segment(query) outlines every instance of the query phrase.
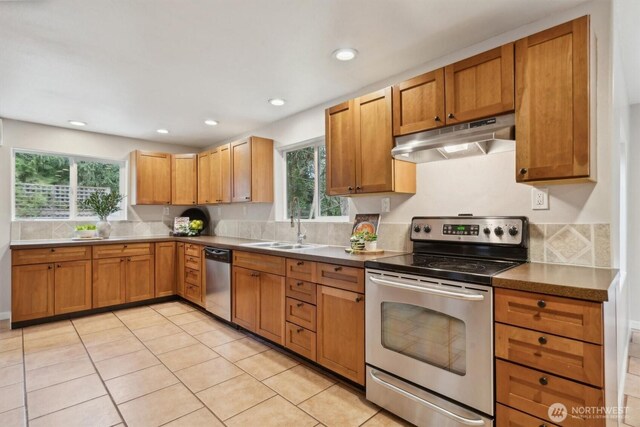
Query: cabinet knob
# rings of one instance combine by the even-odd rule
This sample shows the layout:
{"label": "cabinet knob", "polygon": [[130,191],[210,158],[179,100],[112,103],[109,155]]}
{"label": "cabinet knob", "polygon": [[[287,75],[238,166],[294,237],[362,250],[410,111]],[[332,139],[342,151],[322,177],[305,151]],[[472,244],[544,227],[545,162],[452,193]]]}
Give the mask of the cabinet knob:
{"label": "cabinet knob", "polygon": [[548,381],[547,377],[542,377],[539,379],[539,383],[544,386],[548,385]]}
{"label": "cabinet knob", "polygon": [[434,121],[438,122],[442,121],[441,120],[439,116],[435,116],[434,119]]}
{"label": "cabinet knob", "polygon": [[542,424],[538,427],[548,427],[547,424]]}
{"label": "cabinet knob", "polygon": [[205,200],[205,203],[208,203],[209,201],[210,200]]}
{"label": "cabinet knob", "polygon": [[129,247],[128,246],[126,243],[124,246],[125,249]]}
{"label": "cabinet knob", "polygon": [[304,283],[300,281],[301,282],[297,282],[296,285],[297,286],[302,286]]}
{"label": "cabinet knob", "polygon": [[453,113],[449,113],[447,117],[447,118],[451,119],[455,118],[454,114]]}
{"label": "cabinet knob", "polygon": [[304,265],[304,261],[298,261],[297,264],[299,266]]}
{"label": "cabinet knob", "polygon": [[197,201],[192,201],[192,205],[193,203],[195,206],[196,202]]}
{"label": "cabinet knob", "polygon": [[546,343],[548,342],[546,337],[544,336],[542,336],[538,338],[538,342],[542,345],[548,344]]}
{"label": "cabinet knob", "polygon": [[363,297],[361,296],[359,296],[355,298],[355,302],[358,303],[362,301],[363,299]]}
{"label": "cabinet knob", "polygon": [[245,200],[249,200],[250,198],[250,196],[245,196]]}
{"label": "cabinet knob", "polygon": [[356,189],[357,191],[362,189],[361,186],[356,186]]}
{"label": "cabinet knob", "polygon": [[343,268],[339,266],[338,267],[334,267],[334,271],[337,272],[341,271]]}
{"label": "cabinet knob", "polygon": [[131,260],[131,258],[128,258],[127,261],[130,262]]}
{"label": "cabinet knob", "polygon": [[50,270],[54,267],[51,265],[49,265],[48,268]]}
{"label": "cabinet knob", "polygon": [[305,304],[301,302],[300,302],[296,304],[297,307],[301,307]]}
{"label": "cabinet knob", "polygon": [[538,300],[537,305],[540,308],[545,308],[546,306],[546,302],[543,300]]}
{"label": "cabinet knob", "polygon": [[124,262],[124,258],[122,258],[121,257],[120,262]]}
{"label": "cabinet knob", "polygon": [[520,175],[524,175],[527,174],[528,170],[527,168],[521,168],[519,171]]}
{"label": "cabinet knob", "polygon": [[50,252],[51,250],[51,252],[55,252],[55,248],[51,248]]}
{"label": "cabinet knob", "polygon": [[348,191],[353,191],[353,187],[352,186],[348,186]]}
{"label": "cabinet knob", "polygon": [[62,267],[61,264],[57,264],[56,267],[57,268],[61,268]]}
{"label": "cabinet knob", "polygon": [[297,333],[301,333],[304,329],[303,328],[299,328],[296,330]]}

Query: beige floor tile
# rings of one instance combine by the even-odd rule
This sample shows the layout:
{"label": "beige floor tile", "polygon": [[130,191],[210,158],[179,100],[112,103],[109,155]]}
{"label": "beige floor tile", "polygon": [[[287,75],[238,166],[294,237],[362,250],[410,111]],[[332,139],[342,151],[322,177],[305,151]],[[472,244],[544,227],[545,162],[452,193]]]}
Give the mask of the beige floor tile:
{"label": "beige floor tile", "polygon": [[258,424],[263,427],[297,426],[295,427],[315,426],[318,422],[280,396],[276,396],[251,408],[226,421],[225,424],[229,427],[244,427]]}
{"label": "beige floor tile", "polygon": [[252,407],[276,395],[275,392],[247,374],[244,374],[197,393],[197,395],[213,413],[223,421],[236,415],[243,411]]}
{"label": "beige floor tile", "polygon": [[76,332],[70,320],[63,320],[65,321],[54,322],[33,326],[27,327],[23,329],[24,342],[60,334],[76,333]]}
{"label": "beige floor tile", "polygon": [[640,427],[640,399],[632,396],[626,396],[625,407],[626,405],[627,409],[623,419],[625,424],[629,426],[636,427]]}
{"label": "beige floor tile", "polygon": [[243,374],[243,371],[233,364],[222,358],[217,358],[174,372],[185,385],[195,393],[225,381]]}
{"label": "beige floor tile", "polygon": [[14,384],[23,382],[23,371],[24,369],[23,364],[16,364],[8,367],[0,368],[0,387],[2,387]]}
{"label": "beige floor tile", "polygon": [[8,319],[2,319],[4,320],[0,320],[0,330],[7,330],[11,329],[10,320]]}
{"label": "beige floor tile", "polygon": [[220,329],[226,326],[220,322],[216,321],[212,319],[213,320],[200,320],[182,325],[180,326],[183,330],[192,335],[198,335],[203,333]]}
{"label": "beige floor tile", "polygon": [[111,426],[120,422],[121,419],[109,396],[105,395],[53,413],[36,419],[32,419],[29,423],[30,427],[50,427],[54,426],[75,427],[98,426]]}
{"label": "beige floor tile", "polygon": [[182,325],[197,321],[202,321],[210,319],[210,317],[198,311],[192,311],[190,312],[166,317],[168,319],[177,325]]}
{"label": "beige floor tile", "polygon": [[216,352],[228,360],[234,362],[268,350],[269,347],[251,338],[248,337],[243,339],[238,340],[218,346],[213,348]]}
{"label": "beige floor tile", "polygon": [[167,320],[165,317],[159,314],[154,311],[153,313],[145,316],[125,318],[121,319],[129,329],[133,330],[150,327],[155,325],[164,324]]}
{"label": "beige floor tile", "polygon": [[633,342],[629,344],[629,356],[640,358],[640,341],[636,342]]}
{"label": "beige floor tile", "polygon": [[42,389],[27,393],[28,409],[28,415],[30,420],[46,415],[104,395],[107,393],[98,375],[95,374],[76,379]]}
{"label": "beige floor tile", "polygon": [[52,365],[66,361],[70,361],[84,358],[88,355],[81,342],[73,345],[64,347],[55,348],[31,354],[25,355],[25,365],[26,371],[28,371],[46,366]]}
{"label": "beige floor tile", "polygon": [[357,426],[363,423],[374,415],[379,410],[376,406],[366,400],[364,396],[349,389],[343,386],[337,384],[300,404],[299,408],[310,414],[327,426],[341,426],[352,425]]}
{"label": "beige floor tile", "polygon": [[131,373],[143,369],[160,364],[161,363],[148,349],[143,349],[143,350],[104,360],[96,363],[96,367],[103,380],[107,380]]}
{"label": "beige floor tile", "polygon": [[201,343],[197,343],[197,344],[161,354],[158,357],[170,370],[175,371],[182,369],[219,357],[219,355],[212,350]]}
{"label": "beige floor tile", "polygon": [[202,407],[202,403],[182,384],[177,384],[130,401],[118,406],[126,422],[129,427],[148,426],[158,426],[179,418],[192,412]]}
{"label": "beige floor tile", "polygon": [[72,320],[76,329],[81,336],[110,329],[125,326],[113,313],[104,313],[96,315]]}
{"label": "beige floor tile", "polygon": [[21,348],[5,351],[0,352],[0,368],[2,368],[18,364],[23,362],[23,353]]}
{"label": "beige floor tile", "polygon": [[144,317],[150,315],[156,314],[155,310],[154,310],[147,306],[142,306],[121,310],[115,311],[114,313],[118,318],[123,319],[129,319],[137,317]]}
{"label": "beige floor tile", "polygon": [[119,404],[180,382],[164,365],[157,365],[145,369],[112,379],[104,382],[117,405]]}
{"label": "beige floor tile", "polygon": [[168,321],[163,322],[163,323],[148,327],[134,330],[133,333],[143,342],[169,335],[177,334],[178,333],[183,332],[179,327]]}
{"label": "beige floor tile", "polygon": [[266,385],[273,389],[279,394],[291,402],[296,405],[326,389],[333,385],[335,382],[313,370],[302,365],[298,365],[277,375],[271,377],[264,381]]}
{"label": "beige floor tile", "polygon": [[386,411],[382,410],[362,425],[362,427],[410,427],[414,425]]}
{"label": "beige floor tile", "polygon": [[632,342],[636,343],[640,343],[640,331],[634,330],[632,330]]}
{"label": "beige floor tile", "polygon": [[0,413],[0,426],[7,427],[27,427],[26,415],[26,411],[24,407],[20,407],[6,412]]}
{"label": "beige floor tile", "polygon": [[227,343],[244,338],[246,335],[241,332],[228,327],[224,327],[219,329],[208,332],[201,334],[196,335],[193,337],[209,347],[213,348],[223,344]]}
{"label": "beige floor tile", "polygon": [[14,330],[0,330],[0,349],[2,348],[1,344],[2,340],[10,338],[22,337],[22,329],[16,329]]}
{"label": "beige floor tile", "polygon": [[633,397],[640,398],[640,376],[635,375],[627,373],[625,380],[625,388],[624,393]]}
{"label": "beige floor tile", "polygon": [[71,380],[89,375],[96,372],[88,356],[85,355],[82,359],[76,359],[27,371],[26,372],[26,387],[28,392],[40,389]]}
{"label": "beige floor tile", "polygon": [[1,387],[0,388],[0,413],[22,407],[24,406],[24,383],[19,383]]}
{"label": "beige floor tile", "polygon": [[633,357],[629,357],[628,370],[629,373],[640,376],[640,358]]}
{"label": "beige floor tile", "polygon": [[197,340],[184,332],[179,333],[154,339],[146,342],[145,344],[154,354],[158,355],[173,350],[197,344]]}
{"label": "beige floor tile", "polygon": [[101,331],[87,334],[82,336],[82,340],[86,347],[88,348],[103,344],[130,338],[134,336],[130,330],[126,327],[122,326]]}
{"label": "beige floor tile", "polygon": [[288,357],[276,350],[271,349],[236,362],[236,365],[259,380],[263,380],[298,365],[298,362]]}
{"label": "beige floor tile", "polygon": [[163,316],[170,316],[187,313],[196,310],[192,307],[178,302],[171,302],[167,303],[160,304],[149,306]]}
{"label": "beige floor tile", "polygon": [[217,419],[207,408],[202,408],[162,426],[165,427],[224,427],[224,424]]}
{"label": "beige floor tile", "polygon": [[133,337],[122,340],[103,344],[87,349],[93,361],[97,363],[97,362],[141,350],[145,348],[143,345],[137,338]]}
{"label": "beige floor tile", "polygon": [[14,336],[16,337],[6,338],[0,340],[0,352],[4,352],[12,350],[20,349],[21,351],[23,341],[21,336]]}
{"label": "beige floor tile", "polygon": [[80,339],[74,329],[74,332],[63,333],[49,336],[47,336],[27,341],[25,338],[24,345],[24,353],[25,355],[41,351],[68,346],[80,343]]}

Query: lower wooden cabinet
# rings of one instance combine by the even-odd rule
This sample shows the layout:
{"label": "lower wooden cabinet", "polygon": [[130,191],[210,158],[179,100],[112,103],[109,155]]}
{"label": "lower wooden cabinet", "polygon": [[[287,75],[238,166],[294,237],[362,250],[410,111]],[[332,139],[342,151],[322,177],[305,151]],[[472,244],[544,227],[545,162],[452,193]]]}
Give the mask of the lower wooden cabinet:
{"label": "lower wooden cabinet", "polygon": [[22,321],[51,316],[54,314],[54,283],[55,277],[54,268],[54,264],[36,264],[32,265],[12,266],[12,321]]}
{"label": "lower wooden cabinet", "polygon": [[232,288],[232,321],[237,324],[251,331],[256,332],[258,323],[259,301],[260,286],[258,273],[254,271],[239,267],[233,267]]}
{"label": "lower wooden cabinet", "polygon": [[177,242],[176,247],[176,269],[177,273],[176,278],[176,293],[180,296],[184,296],[185,288],[185,244],[182,242]]}
{"label": "lower wooden cabinet", "polygon": [[140,301],[153,298],[155,293],[154,278],[154,259],[152,255],[127,257],[126,266],[126,302],[131,302]]}
{"label": "lower wooden cabinet", "polygon": [[118,257],[116,258],[107,258],[95,260],[93,262],[93,308],[97,308],[115,305],[124,303],[126,298],[126,277],[125,258]]}
{"label": "lower wooden cabinet", "polygon": [[332,287],[319,285],[317,289],[317,362],[343,376],[363,385],[365,384],[364,333],[364,315],[365,311],[363,294],[337,289]]}
{"label": "lower wooden cabinet", "polygon": [[284,305],[285,299],[285,277],[267,273],[259,273],[259,309],[257,329],[257,333],[279,344],[284,345],[285,331],[285,309]]}
{"label": "lower wooden cabinet", "polygon": [[92,308],[92,288],[91,261],[86,260],[55,263],[54,272],[54,315],[76,312],[84,310],[88,310]]}
{"label": "lower wooden cabinet", "polygon": [[155,245],[155,296],[158,297],[173,295],[176,293],[176,242],[162,242]]}

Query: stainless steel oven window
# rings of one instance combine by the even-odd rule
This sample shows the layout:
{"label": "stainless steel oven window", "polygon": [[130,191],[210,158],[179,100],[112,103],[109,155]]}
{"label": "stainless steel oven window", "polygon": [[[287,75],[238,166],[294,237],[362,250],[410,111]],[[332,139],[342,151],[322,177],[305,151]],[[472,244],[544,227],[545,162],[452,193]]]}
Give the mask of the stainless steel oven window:
{"label": "stainless steel oven window", "polygon": [[452,316],[422,307],[404,303],[392,302],[381,302],[381,344],[387,349],[440,368],[461,376],[466,375],[466,327],[463,321]]}

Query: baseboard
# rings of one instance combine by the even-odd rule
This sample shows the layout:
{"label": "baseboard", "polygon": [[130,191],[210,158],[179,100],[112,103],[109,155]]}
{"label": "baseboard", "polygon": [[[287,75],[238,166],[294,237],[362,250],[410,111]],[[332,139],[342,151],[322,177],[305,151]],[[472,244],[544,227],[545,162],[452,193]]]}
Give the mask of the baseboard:
{"label": "baseboard", "polygon": [[632,329],[638,329],[631,323],[635,321],[630,321],[630,328],[628,334],[623,352],[624,356],[622,359],[622,365],[623,363],[621,378],[618,379],[618,407],[625,407],[625,392],[624,394],[626,380],[627,376],[629,359],[629,350],[630,344],[632,337]]}
{"label": "baseboard", "polygon": [[9,312],[0,312],[0,320],[10,319],[10,314],[12,313],[8,311]]}
{"label": "baseboard", "polygon": [[640,321],[633,320],[629,320],[629,323],[630,329],[638,331],[640,331]]}

